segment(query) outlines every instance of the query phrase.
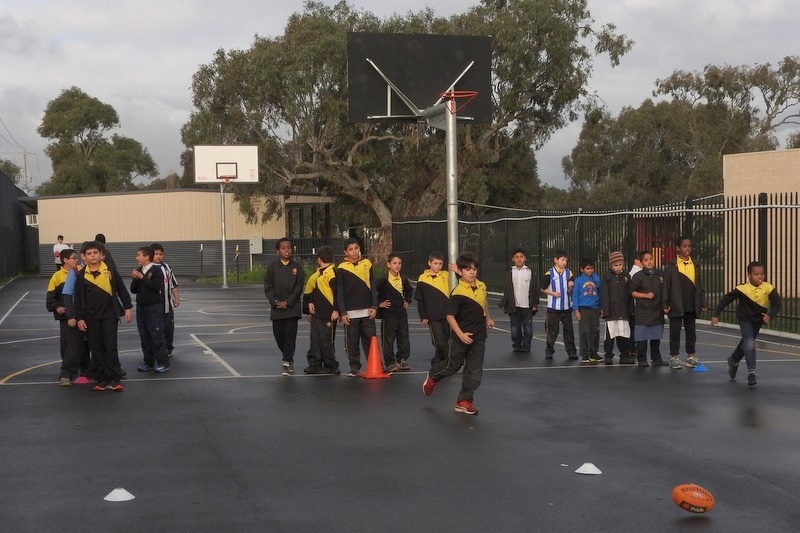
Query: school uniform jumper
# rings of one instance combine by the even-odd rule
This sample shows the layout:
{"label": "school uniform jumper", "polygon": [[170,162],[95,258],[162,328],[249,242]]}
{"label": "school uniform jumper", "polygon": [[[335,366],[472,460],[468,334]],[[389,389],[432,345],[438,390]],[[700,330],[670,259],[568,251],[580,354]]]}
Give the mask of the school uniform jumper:
{"label": "school uniform jumper", "polygon": [[[669,307],[670,341],[670,353],[671,357],[679,356],[681,326],[685,327],[685,349],[687,355],[694,355],[696,348],[696,319],[702,308],[707,308],[706,295],[699,274],[697,264],[690,260],[684,261],[676,257],[667,266],[664,273],[664,295],[663,308]],[[691,276],[686,276],[687,269]]]}
{"label": "school uniform jumper", "polygon": [[[279,259],[269,264],[265,273],[264,288],[265,295],[270,304],[270,318],[272,322],[273,333],[284,363],[293,363],[296,345],[298,322],[302,314],[302,298],[305,282],[305,273],[301,263],[292,258],[286,263]],[[287,308],[281,309],[276,307],[277,301],[287,301]]]}
{"label": "school uniform jumper", "polygon": [[432,344],[434,348],[434,355],[431,360],[431,366],[446,358],[450,333],[450,327],[446,318],[450,292],[448,272],[441,270],[434,274],[428,268],[418,277],[414,298],[417,302],[417,308],[420,319],[427,319]]}
{"label": "school uniform jumper", "polygon": [[144,362],[149,367],[163,366],[168,368],[169,364],[164,333],[164,290],[165,284],[164,271],[160,265],[152,262],[147,265],[135,269],[143,274],[143,279],[134,278],[131,283],[130,289],[132,293],[136,295],[136,313],[137,327],[140,338]]}
{"label": "school uniform jumper", "polygon": [[780,311],[782,304],[781,297],[773,285],[763,281],[759,286],[754,286],[749,282],[738,286],[732,291],[723,296],[712,313],[712,317],[718,317],[724,308],[734,301],[738,302],[736,314],[740,327],[742,337],[731,357],[731,362],[737,366],[743,357],[746,361],[748,371],[753,372],[756,367],[756,350],[755,342],[763,323],[763,314],[769,315],[771,319],[775,318]]}
{"label": "school uniform jumper", "polygon": [[359,340],[367,357],[372,337],[376,336],[375,318],[369,318],[368,313],[371,308],[377,309],[377,303],[372,287],[373,280],[372,263],[367,259],[363,258],[356,262],[344,261],[337,267],[337,303],[341,317],[347,313],[350,322],[349,326],[345,325],[345,346],[347,353],[351,372],[358,372],[361,367],[359,344]]}
{"label": "school uniform jumper", "polygon": [[125,374],[121,367],[118,351],[118,325],[119,317],[124,315],[124,311],[133,307],[129,293],[121,277],[116,269],[108,267],[103,260],[94,272],[87,265],[76,278],[74,298],[76,319],[85,321],[87,326],[86,334],[92,357],[92,364],[96,379],[99,383],[119,381]]}
{"label": "school uniform jumper", "polygon": [[[410,348],[408,314],[403,304],[412,303],[413,289],[407,276],[401,273],[395,278],[388,270],[385,274],[375,279],[373,290],[376,294],[374,299],[378,303],[388,300],[391,305],[387,308],[383,308],[378,305],[377,318],[381,319],[381,335],[382,349],[385,367],[390,368],[397,362],[408,359],[410,355]],[[396,341],[397,351],[394,351]]]}
{"label": "school uniform jumper", "polygon": [[304,290],[303,305],[305,313],[309,313],[308,307],[309,303],[314,305],[315,313],[311,314],[310,329],[310,349],[307,357],[309,365],[308,373],[321,373],[326,370],[330,373],[338,372],[339,364],[335,356],[335,337],[337,321],[332,320],[332,314],[336,309],[335,305],[336,297],[336,270],[333,264],[320,268],[309,277]]}
{"label": "school uniform jumper", "polygon": [[[68,277],[76,275],[70,270],[66,270],[62,267],[50,277],[46,295],[46,308],[53,313],[54,319],[59,322],[60,353],[62,362],[59,375],[59,379],[65,377],[72,380],[78,377],[80,370],[82,347],[82,333],[74,326],[69,326],[68,321],[75,318],[71,292],[67,295],[64,291]],[[65,313],[56,312],[59,307],[64,307]]]}
{"label": "school uniform jumper", "polygon": [[460,279],[449,298],[448,315],[452,315],[464,333],[472,333],[472,344],[463,344],[455,332],[451,331],[448,353],[445,359],[436,363],[429,372],[430,377],[435,383],[458,372],[463,365],[462,385],[456,401],[466,400],[472,402],[475,390],[481,385],[487,333],[485,309],[487,298],[487,289],[484,283],[476,279],[474,287]]}

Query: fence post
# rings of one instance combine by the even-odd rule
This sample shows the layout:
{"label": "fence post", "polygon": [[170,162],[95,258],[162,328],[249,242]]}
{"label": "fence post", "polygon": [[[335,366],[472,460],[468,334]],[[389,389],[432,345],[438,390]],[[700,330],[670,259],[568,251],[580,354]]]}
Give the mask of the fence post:
{"label": "fence post", "polygon": [[694,198],[688,196],[685,201],[685,208],[684,227],[681,233],[684,236],[688,237],[694,241],[694,223],[693,225],[694,219],[693,207],[694,205]]}
{"label": "fence post", "polygon": [[767,213],[767,208],[762,206],[767,206],[768,195],[765,193],[759,193],[757,202],[759,207],[758,212],[757,226],[758,260],[764,265],[765,275],[767,271],[767,254],[768,232],[767,222],[768,218]]}

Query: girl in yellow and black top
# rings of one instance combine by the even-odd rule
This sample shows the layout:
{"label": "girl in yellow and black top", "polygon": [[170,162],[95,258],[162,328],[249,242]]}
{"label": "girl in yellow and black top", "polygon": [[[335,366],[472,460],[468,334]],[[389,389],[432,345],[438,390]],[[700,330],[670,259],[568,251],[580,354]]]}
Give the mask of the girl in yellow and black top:
{"label": "girl in yellow and black top", "polygon": [[735,379],[739,363],[744,357],[748,370],[748,386],[752,387],[757,383],[755,375],[756,360],[755,341],[763,324],[769,324],[780,311],[782,303],[780,295],[772,285],[764,281],[765,271],[761,263],[754,261],[747,265],[748,282],[738,286],[732,291],[723,296],[712,313],[711,324],[716,326],[719,321],[719,315],[725,307],[734,301],[739,301],[736,314],[739,321],[742,338],[731,356],[727,359],[730,379]]}
{"label": "girl in yellow and black top", "polygon": [[473,254],[464,252],[458,258],[456,264],[460,272],[461,278],[451,294],[448,307],[447,320],[451,328],[450,342],[447,358],[434,364],[430,370],[423,385],[423,393],[430,395],[438,381],[456,373],[463,366],[462,386],[455,405],[456,412],[472,415],[479,413],[472,403],[474,392],[481,384],[487,332],[495,324],[489,315],[486,285],[477,279],[478,261]]}
{"label": "girl in yellow and black top", "polygon": [[309,366],[303,371],[308,374],[340,374],[339,364],[336,359],[334,342],[339,313],[335,306],[336,296],[336,270],[333,264],[333,250],[327,246],[319,247],[317,254],[318,269],[309,278],[304,289],[303,302],[304,311],[310,315],[310,349],[307,355]]}

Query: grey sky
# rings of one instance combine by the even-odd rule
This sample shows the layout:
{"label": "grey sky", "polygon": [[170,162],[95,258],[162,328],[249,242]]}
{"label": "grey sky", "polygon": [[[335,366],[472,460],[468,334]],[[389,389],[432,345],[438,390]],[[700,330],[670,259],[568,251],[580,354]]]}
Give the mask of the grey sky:
{"label": "grey sky", "polygon": [[[215,49],[248,49],[255,34],[266,36],[280,35],[290,14],[302,10],[302,1],[229,1],[223,4],[206,0],[118,0],[104,3],[88,0],[0,0],[0,156],[22,165],[22,150],[27,151],[31,188],[51,177],[50,161],[42,152],[47,143],[36,132],[46,105],[64,89],[74,85],[118,110],[121,123],[119,133],[142,142],[157,162],[162,177],[171,172],[180,172],[179,158],[182,148],[179,131],[191,112],[191,78],[199,65],[210,61]],[[796,32],[797,0],[589,0],[589,8],[598,23],[614,22],[620,30],[638,43],[632,52],[623,58],[620,66],[612,70],[604,57],[598,59],[591,87],[615,114],[624,106],[636,106],[651,95],[656,78],[667,77],[674,69],[699,70],[708,64],[749,65],[768,62],[775,64],[785,56],[800,54]],[[542,182],[566,188],[559,161],[572,150],[580,129],[579,122],[558,132],[537,155]],[[466,10],[475,1],[439,0],[405,0],[402,12],[417,11],[430,3],[439,17]],[[397,9],[393,2],[355,0],[350,3],[385,17]]]}

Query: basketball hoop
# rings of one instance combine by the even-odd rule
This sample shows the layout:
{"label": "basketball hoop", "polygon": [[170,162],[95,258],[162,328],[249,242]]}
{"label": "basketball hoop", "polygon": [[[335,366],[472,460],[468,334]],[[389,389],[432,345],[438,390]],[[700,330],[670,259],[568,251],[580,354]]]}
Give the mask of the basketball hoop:
{"label": "basketball hoop", "polygon": [[[452,91],[447,91],[440,94],[443,99],[454,102],[454,106],[448,106],[448,109],[454,114],[471,102],[478,94],[478,91],[466,90],[454,90]],[[458,100],[462,100],[459,106],[455,104]]]}
{"label": "basketball hoop", "polygon": [[225,185],[229,185],[231,181],[235,181],[237,177],[238,176],[232,175],[228,175],[226,176],[219,176],[219,179],[224,180]]}

